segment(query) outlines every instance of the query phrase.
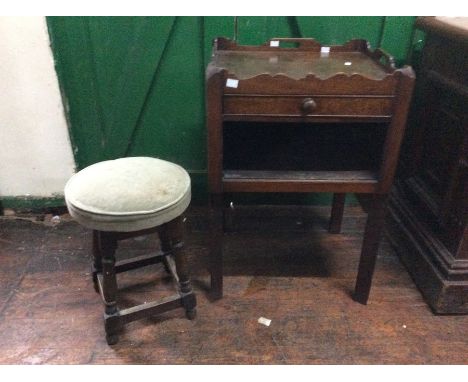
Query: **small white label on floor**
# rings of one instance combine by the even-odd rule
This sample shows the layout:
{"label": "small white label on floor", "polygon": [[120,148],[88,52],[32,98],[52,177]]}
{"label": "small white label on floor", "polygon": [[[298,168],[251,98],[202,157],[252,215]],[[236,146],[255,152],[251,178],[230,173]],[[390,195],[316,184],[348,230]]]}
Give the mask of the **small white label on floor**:
{"label": "small white label on floor", "polygon": [[271,322],[271,320],[263,317],[261,317],[258,319],[258,323],[262,324],[266,326],[270,326]]}
{"label": "small white label on floor", "polygon": [[269,58],[269,63],[272,64],[277,64],[278,62],[278,58],[277,56],[273,56]]}
{"label": "small white label on floor", "polygon": [[323,57],[328,57],[330,52],[330,47],[321,47],[320,56]]}
{"label": "small white label on floor", "polygon": [[279,44],[280,42],[276,40],[272,40],[274,41],[270,41],[270,47],[279,47]]}
{"label": "small white label on floor", "polygon": [[239,87],[238,86],[239,80],[235,79],[227,79],[226,83],[226,87],[235,88]]}

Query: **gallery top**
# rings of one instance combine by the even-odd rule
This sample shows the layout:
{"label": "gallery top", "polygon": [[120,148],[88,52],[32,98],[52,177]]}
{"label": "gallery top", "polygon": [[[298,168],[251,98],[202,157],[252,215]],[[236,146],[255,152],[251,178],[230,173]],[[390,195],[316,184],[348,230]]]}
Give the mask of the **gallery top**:
{"label": "gallery top", "polygon": [[382,50],[378,49],[371,51],[368,42],[364,40],[352,40],[343,45],[328,46],[322,45],[313,39],[297,38],[275,38],[260,46],[243,46],[225,38],[217,38],[214,43],[213,56],[210,65],[219,69],[224,69],[230,74],[241,80],[252,78],[260,74],[265,74],[273,76],[282,75],[297,80],[310,76],[314,76],[323,80],[331,77],[339,73],[349,76],[358,75],[374,80],[382,80],[396,70],[393,58]]}

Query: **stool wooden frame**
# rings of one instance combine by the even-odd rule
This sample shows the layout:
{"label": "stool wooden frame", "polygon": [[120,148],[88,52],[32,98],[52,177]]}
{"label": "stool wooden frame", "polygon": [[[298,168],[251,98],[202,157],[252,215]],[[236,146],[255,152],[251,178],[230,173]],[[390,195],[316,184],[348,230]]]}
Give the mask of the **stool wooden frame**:
{"label": "stool wooden frame", "polygon": [[[118,342],[118,334],[124,324],[181,307],[185,309],[187,318],[192,319],[196,316],[196,298],[191,286],[186,258],[183,251],[183,217],[179,216],[171,221],[160,226],[148,229],[132,232],[93,231],[93,249],[94,263],[93,280],[95,289],[101,296],[105,305],[104,318],[107,344],[111,345]],[[178,294],[167,297],[161,300],[143,304],[124,309],[119,309],[117,303],[118,284],[116,274],[161,262],[162,262],[167,272],[171,274],[174,279],[178,284]],[[135,258],[116,262],[115,253],[120,240],[146,235],[157,233],[160,239],[161,251],[156,254],[139,256]]]}

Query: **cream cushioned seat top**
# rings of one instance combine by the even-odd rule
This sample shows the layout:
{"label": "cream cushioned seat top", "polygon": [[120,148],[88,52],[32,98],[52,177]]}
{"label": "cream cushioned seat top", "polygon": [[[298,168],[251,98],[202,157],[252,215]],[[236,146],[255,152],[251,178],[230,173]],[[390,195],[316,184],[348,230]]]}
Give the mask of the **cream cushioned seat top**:
{"label": "cream cushioned seat top", "polygon": [[112,231],[129,232],[154,227],[167,222],[182,214],[189,205],[191,197],[190,178],[187,172],[181,167],[171,162],[149,157],[130,157],[100,162],[89,166],[72,176],[65,186],[65,200],[71,216],[80,223],[89,228],[104,231]]}

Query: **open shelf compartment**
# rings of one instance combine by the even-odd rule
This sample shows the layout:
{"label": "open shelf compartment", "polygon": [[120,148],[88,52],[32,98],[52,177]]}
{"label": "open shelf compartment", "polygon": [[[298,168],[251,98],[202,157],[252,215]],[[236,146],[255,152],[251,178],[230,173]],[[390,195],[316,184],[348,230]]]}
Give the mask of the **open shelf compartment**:
{"label": "open shelf compartment", "polygon": [[223,181],[225,192],[252,192],[269,185],[269,192],[309,192],[333,189],[333,185],[340,187],[346,186],[345,192],[374,192],[378,181],[378,170],[381,162],[383,142],[385,137],[386,124],[315,124],[299,123],[295,124],[265,123],[247,123],[225,122],[223,134]]}

